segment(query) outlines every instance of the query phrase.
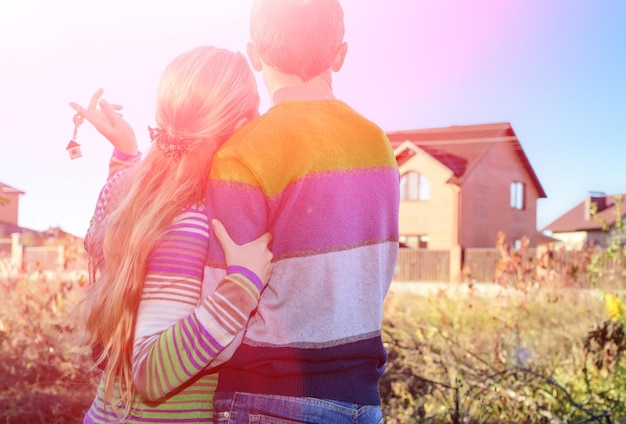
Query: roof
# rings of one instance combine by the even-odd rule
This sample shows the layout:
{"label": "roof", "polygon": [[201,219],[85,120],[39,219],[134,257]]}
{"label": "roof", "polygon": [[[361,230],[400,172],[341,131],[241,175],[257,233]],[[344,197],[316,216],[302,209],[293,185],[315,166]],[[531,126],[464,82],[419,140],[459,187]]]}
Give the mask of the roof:
{"label": "roof", "polygon": [[[454,182],[460,184],[491,146],[497,142],[510,142],[524,167],[538,191],[538,197],[543,198],[547,197],[545,192],[509,122],[493,124],[485,124],[436,128],[404,131],[388,132],[387,135],[394,149],[400,146],[403,142],[410,141],[450,169],[454,175]],[[396,158],[400,166],[411,157],[412,152],[405,150],[398,152]]]}
{"label": "roof", "polygon": [[15,193],[19,195],[24,194],[24,192],[1,182],[0,183],[0,193],[11,193],[15,194]]}
{"label": "roof", "polygon": [[66,148],[66,150],[68,150],[75,147],[79,147],[81,145],[76,142],[77,141],[72,140],[71,139]]}
{"label": "roof", "polygon": [[[616,209],[614,196],[622,196],[621,203],[621,219],[626,215],[626,193],[619,195],[608,195],[589,197],[545,227],[542,231],[552,231],[553,233],[564,232],[591,231],[603,231],[603,222],[611,226],[615,223],[617,217],[615,213]],[[590,201],[594,201],[600,204],[604,203],[604,207],[599,207],[597,215],[598,219],[588,218],[589,214],[587,212]]]}
{"label": "roof", "polygon": [[0,221],[0,237],[5,237],[13,233],[21,233],[23,232],[23,228],[15,224],[3,221]]}

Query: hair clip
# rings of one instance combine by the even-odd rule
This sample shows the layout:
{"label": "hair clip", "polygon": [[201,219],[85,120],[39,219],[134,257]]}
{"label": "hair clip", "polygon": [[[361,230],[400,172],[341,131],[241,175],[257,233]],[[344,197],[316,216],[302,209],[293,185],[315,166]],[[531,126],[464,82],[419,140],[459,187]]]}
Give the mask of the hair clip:
{"label": "hair clip", "polygon": [[148,127],[150,135],[151,142],[156,142],[159,149],[161,150],[165,157],[168,157],[177,162],[183,154],[187,151],[189,142],[181,135],[171,136],[164,130],[160,128],[156,128]]}

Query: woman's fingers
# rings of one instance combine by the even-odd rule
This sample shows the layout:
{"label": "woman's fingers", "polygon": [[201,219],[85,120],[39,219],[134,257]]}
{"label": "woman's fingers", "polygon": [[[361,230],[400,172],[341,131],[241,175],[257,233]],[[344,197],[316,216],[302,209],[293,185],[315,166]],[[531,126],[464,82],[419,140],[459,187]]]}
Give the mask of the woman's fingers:
{"label": "woman's fingers", "polygon": [[265,233],[258,238],[246,244],[240,245],[233,241],[223,224],[219,220],[213,219],[212,224],[213,230],[217,239],[221,245],[224,252],[226,262],[228,266],[238,265],[246,268],[252,271],[266,284],[271,276],[273,255],[268,246],[272,239],[271,233]]}
{"label": "woman's fingers", "polygon": [[98,102],[103,93],[103,89],[101,88],[100,88],[93,94],[91,98],[88,106],[88,110],[90,111],[95,110],[98,104]]}
{"label": "woman's fingers", "polygon": [[232,249],[237,246],[232,239],[229,234],[224,225],[218,219],[212,219],[212,227],[217,239],[225,253],[231,253]]}

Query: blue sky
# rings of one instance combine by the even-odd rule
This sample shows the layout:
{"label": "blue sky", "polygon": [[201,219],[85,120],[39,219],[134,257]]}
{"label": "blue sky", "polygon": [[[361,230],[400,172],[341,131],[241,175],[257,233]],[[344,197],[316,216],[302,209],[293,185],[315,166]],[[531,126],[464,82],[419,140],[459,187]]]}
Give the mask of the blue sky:
{"label": "blue sky", "polygon": [[[609,194],[626,193],[626,131],[626,0],[526,0],[522,1],[480,0],[343,0],[349,51],[343,70],[334,76],[335,94],[388,131],[510,121],[549,198],[538,200],[537,228],[541,228],[584,199],[588,191],[603,191]],[[106,141],[85,123],[78,132],[83,157],[72,161],[65,150],[73,129],[69,100],[86,104],[92,92],[103,86],[107,100],[124,105],[124,115],[135,128],[142,148],[147,148],[147,126],[153,124],[155,88],[163,68],[177,53],[204,43],[244,51],[250,0],[224,1],[111,0],[106,2],[70,0],[25,0],[0,5],[0,181],[26,192],[20,200],[20,225],[39,230],[55,225],[79,236],[86,231],[98,192],[105,179],[110,149]],[[269,107],[261,79],[262,111]]]}

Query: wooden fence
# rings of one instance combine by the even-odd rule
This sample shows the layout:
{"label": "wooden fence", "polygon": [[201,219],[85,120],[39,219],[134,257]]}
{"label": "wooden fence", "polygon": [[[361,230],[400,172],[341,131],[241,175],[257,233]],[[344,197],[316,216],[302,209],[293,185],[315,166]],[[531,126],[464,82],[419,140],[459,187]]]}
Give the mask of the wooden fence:
{"label": "wooden fence", "polygon": [[14,240],[7,238],[0,238],[0,277],[5,278],[23,273],[29,273],[37,271],[66,271],[87,269],[87,258],[85,252],[80,248],[74,248],[73,251],[68,251],[66,246],[61,244],[45,246],[25,246],[20,243],[18,239]]}
{"label": "wooden fence", "polygon": [[400,249],[394,276],[394,280],[399,281],[442,281],[446,282],[450,280],[450,251],[444,250],[440,251],[423,249],[411,250],[413,249]]}
{"label": "wooden fence", "polygon": [[65,261],[64,246],[60,245],[57,246],[24,247],[23,252],[22,267],[26,272],[30,272],[40,270],[64,270]]}
{"label": "wooden fence", "polygon": [[[625,260],[619,261],[616,256],[611,257],[606,251],[590,250],[580,250],[572,251],[561,249],[548,250],[538,254],[536,249],[529,249],[524,256],[514,250],[511,254],[519,261],[515,264],[516,270],[511,269],[511,263],[504,264],[497,249],[493,248],[469,248],[462,251],[460,265],[451,264],[451,252],[447,250],[409,249],[400,249],[394,275],[394,281],[448,282],[457,273],[462,279],[480,282],[496,282],[502,275],[537,280],[558,280],[562,283],[584,287],[596,283],[598,279],[607,282],[626,287],[625,268]],[[31,272],[39,270],[48,270],[55,271],[87,268],[85,253],[70,256],[75,258],[69,262],[63,246],[51,246],[41,247],[23,246],[12,253],[10,239],[0,239],[0,276],[22,272]]]}
{"label": "wooden fence", "polygon": [[469,248],[462,251],[461,264],[454,268],[450,261],[450,251],[438,251],[423,249],[400,249],[394,280],[399,281],[450,281],[450,277],[456,273],[460,275],[462,279],[480,282],[495,282],[504,277],[552,281],[557,279],[564,284],[584,287],[597,283],[599,279],[604,283],[626,286],[626,257],[617,255],[612,256],[602,250],[578,250],[550,249],[538,251],[532,248],[523,254],[517,251],[511,251],[512,260],[504,261],[496,248]]}
{"label": "wooden fence", "polygon": [[465,249],[463,253],[463,261],[462,266],[464,278],[468,278],[482,282],[493,282],[496,277],[496,267],[501,257],[497,249],[495,248],[473,248],[469,249]]}

